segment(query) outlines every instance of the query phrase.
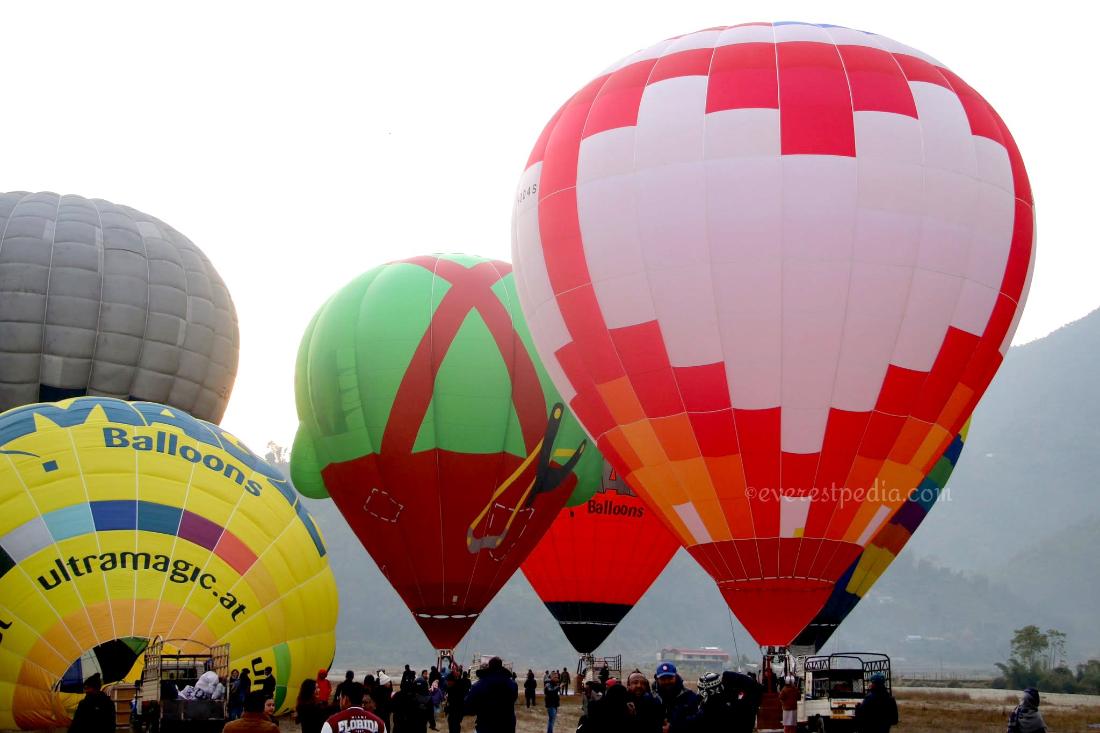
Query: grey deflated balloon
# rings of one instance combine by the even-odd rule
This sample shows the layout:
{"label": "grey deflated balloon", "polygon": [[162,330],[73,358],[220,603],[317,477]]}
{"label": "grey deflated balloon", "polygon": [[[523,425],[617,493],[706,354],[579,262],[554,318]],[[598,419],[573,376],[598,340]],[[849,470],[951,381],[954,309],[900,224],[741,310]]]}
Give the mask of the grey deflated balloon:
{"label": "grey deflated balloon", "polygon": [[164,222],[129,207],[71,194],[0,192],[0,411],[25,404],[83,395],[97,395],[158,402],[182,409],[202,419],[217,423],[223,415],[237,371],[239,343],[236,313],[226,286],[208,259],[191,241]]}

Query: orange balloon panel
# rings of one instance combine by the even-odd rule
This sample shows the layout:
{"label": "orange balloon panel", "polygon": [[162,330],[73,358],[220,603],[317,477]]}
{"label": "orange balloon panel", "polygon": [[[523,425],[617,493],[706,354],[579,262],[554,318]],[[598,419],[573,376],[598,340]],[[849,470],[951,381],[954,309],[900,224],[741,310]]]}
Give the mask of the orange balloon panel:
{"label": "orange balloon panel", "polygon": [[661,573],[679,547],[679,542],[668,530],[661,519],[615,475],[611,466],[605,465],[603,489],[583,504],[564,508],[522,566],[524,574],[579,653],[591,653],[602,643]]}
{"label": "orange balloon panel", "polygon": [[621,60],[566,101],[535,144],[514,203],[513,256],[519,297],[540,356],[563,396],[605,456],[664,518],[700,563],[713,575],[736,614],[761,644],[787,644],[822,609],[838,580],[904,503],[959,432],[1001,362],[1022,311],[1034,258],[1033,203],[1023,160],[1004,122],[978,93],[936,59],[883,36],[832,26],[798,23],[755,23],[677,36]]}

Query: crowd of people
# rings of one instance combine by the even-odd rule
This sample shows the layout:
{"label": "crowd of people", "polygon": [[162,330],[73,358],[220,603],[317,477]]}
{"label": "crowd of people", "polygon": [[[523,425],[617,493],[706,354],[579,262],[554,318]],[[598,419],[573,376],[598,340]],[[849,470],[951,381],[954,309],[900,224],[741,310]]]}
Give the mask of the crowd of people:
{"label": "crowd of people", "polygon": [[[294,712],[302,733],[424,733],[439,730],[437,719],[446,719],[448,733],[460,733],[464,717],[474,716],[476,733],[515,733],[519,685],[515,674],[496,656],[472,676],[458,665],[415,672],[406,665],[397,682],[382,669],[358,682],[350,670],[334,690],[324,668],[301,684]],[[730,671],[709,674],[700,679],[697,692],[687,687],[673,662],[661,662],[651,680],[637,668],[622,681],[611,677],[605,665],[579,688],[581,714],[576,733],[752,733],[764,695],[777,689],[784,733],[796,733],[800,694],[795,677],[787,676],[781,683],[766,675],[761,685],[753,676]],[[228,681],[219,679],[214,694],[227,695],[231,719],[224,727],[225,733],[279,733],[275,718],[274,677],[270,674],[253,690],[248,669],[232,672]],[[855,711],[855,730],[865,733],[888,733],[898,722],[898,708],[880,673],[870,676],[866,695]],[[84,681],[85,696],[78,705],[69,733],[98,733],[114,729],[114,705],[102,689],[98,673]],[[1044,733],[1046,726],[1039,709],[1039,691],[1029,687],[1009,720],[1008,733]],[[542,680],[542,698],[547,717],[547,733],[554,733],[558,710],[571,682],[568,670],[546,670]],[[538,681],[533,670],[528,670],[523,685],[526,708],[535,707]]]}
{"label": "crowd of people", "polygon": [[[475,717],[475,729],[481,733],[513,732],[516,726],[515,708],[519,689],[515,673],[507,669],[500,658],[495,657],[472,675],[456,663],[442,670],[433,667],[418,674],[407,665],[397,679],[381,669],[357,682],[353,671],[346,672],[344,680],[333,691],[325,670],[320,670],[316,678],[302,681],[294,713],[303,733],[347,733],[362,731],[370,733],[424,733],[441,729],[438,724],[445,720],[448,733],[460,733],[463,719],[469,716]],[[561,694],[568,694],[570,679],[568,670],[543,672],[542,697],[548,713],[548,732],[552,733]],[[533,670],[529,670],[523,686],[528,707],[534,705],[537,684]],[[237,733],[260,733],[246,730]]]}
{"label": "crowd of people", "polygon": [[[302,733],[350,733],[357,730],[372,733],[426,733],[427,729],[438,730],[437,719],[446,719],[448,733],[460,733],[463,719],[472,715],[476,733],[515,733],[520,684],[516,674],[505,667],[501,659],[494,657],[473,675],[457,666],[440,671],[434,668],[416,673],[407,665],[397,681],[382,669],[358,682],[350,670],[333,693],[325,671],[302,683],[295,711]],[[698,693],[686,685],[673,662],[662,662],[651,679],[636,669],[623,680],[614,679],[605,665],[576,689],[582,710],[576,733],[751,733],[765,693],[781,686],[766,687],[752,676],[729,671],[701,678]],[[571,678],[567,670],[544,670],[541,682],[530,668],[522,682],[525,708],[537,707],[540,686],[548,733],[554,733],[562,696],[568,694]],[[871,677],[868,695],[857,711],[858,731],[885,733],[897,722],[897,707],[879,675]],[[793,677],[787,677],[779,693],[785,733],[794,733],[799,692]],[[236,733],[262,733],[257,730],[241,730]]]}
{"label": "crowd of people", "polygon": [[[316,678],[302,681],[295,707],[296,717],[303,733],[331,733],[342,733],[346,731],[400,731],[404,733],[423,733],[441,730],[437,723],[441,713],[447,718],[450,730],[458,730],[464,715],[462,704],[470,688],[469,676],[456,666],[440,672],[436,667],[417,673],[407,665],[396,679],[382,670],[364,676],[362,681],[356,681],[354,671],[347,671],[343,680],[333,689],[326,670],[320,670]],[[458,721],[453,727],[449,722],[452,718]]]}
{"label": "crowd of people", "polygon": [[[422,670],[418,675],[406,665],[395,690],[394,679],[381,670],[358,683],[350,670],[333,694],[323,669],[316,679],[303,682],[296,710],[302,733],[341,733],[364,730],[373,733],[426,733],[427,729],[437,730],[436,721],[440,714],[446,719],[449,733],[460,733],[463,718],[472,715],[477,733],[514,733],[520,686],[516,675],[496,656],[473,675],[457,666],[444,670]],[[662,662],[651,679],[636,669],[623,682],[610,676],[606,665],[578,688],[581,712],[577,733],[746,733],[753,731],[766,689],[752,676],[729,671],[701,678],[698,693],[687,686],[673,662]],[[897,722],[897,707],[879,676],[872,676],[867,697],[857,710],[857,730],[873,733],[887,733]],[[545,670],[541,680],[542,705],[546,711],[546,733],[554,733],[562,696],[568,694],[571,679],[568,670]],[[797,725],[796,712],[799,693],[793,677],[787,677],[779,693],[785,733],[793,733]],[[529,668],[522,683],[525,708],[536,707],[540,681]],[[354,718],[355,724],[339,725]]]}

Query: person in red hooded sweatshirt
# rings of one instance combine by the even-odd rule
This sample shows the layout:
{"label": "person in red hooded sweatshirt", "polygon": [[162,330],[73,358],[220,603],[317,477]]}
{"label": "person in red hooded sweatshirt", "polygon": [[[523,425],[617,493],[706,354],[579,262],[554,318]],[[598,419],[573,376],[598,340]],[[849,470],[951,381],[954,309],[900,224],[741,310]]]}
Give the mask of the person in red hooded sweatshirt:
{"label": "person in red hooded sweatshirt", "polygon": [[331,702],[332,690],[331,684],[327,678],[327,670],[322,668],[318,670],[316,681],[317,685],[316,694],[318,701],[327,705]]}

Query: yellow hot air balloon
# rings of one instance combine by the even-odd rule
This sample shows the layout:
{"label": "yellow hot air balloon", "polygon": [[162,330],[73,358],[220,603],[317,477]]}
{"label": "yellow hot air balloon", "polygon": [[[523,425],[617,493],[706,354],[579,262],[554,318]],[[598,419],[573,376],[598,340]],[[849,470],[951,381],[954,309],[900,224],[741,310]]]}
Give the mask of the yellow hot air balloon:
{"label": "yellow hot air balloon", "polygon": [[29,405],[0,414],[0,729],[65,726],[71,701],[58,691],[59,682],[92,649],[97,654],[158,637],[230,645],[231,666],[276,677],[276,704],[281,711],[294,704],[299,683],[330,663],[334,653],[338,595],[321,533],[285,478],[221,428],[160,404],[83,396],[61,402]]}

